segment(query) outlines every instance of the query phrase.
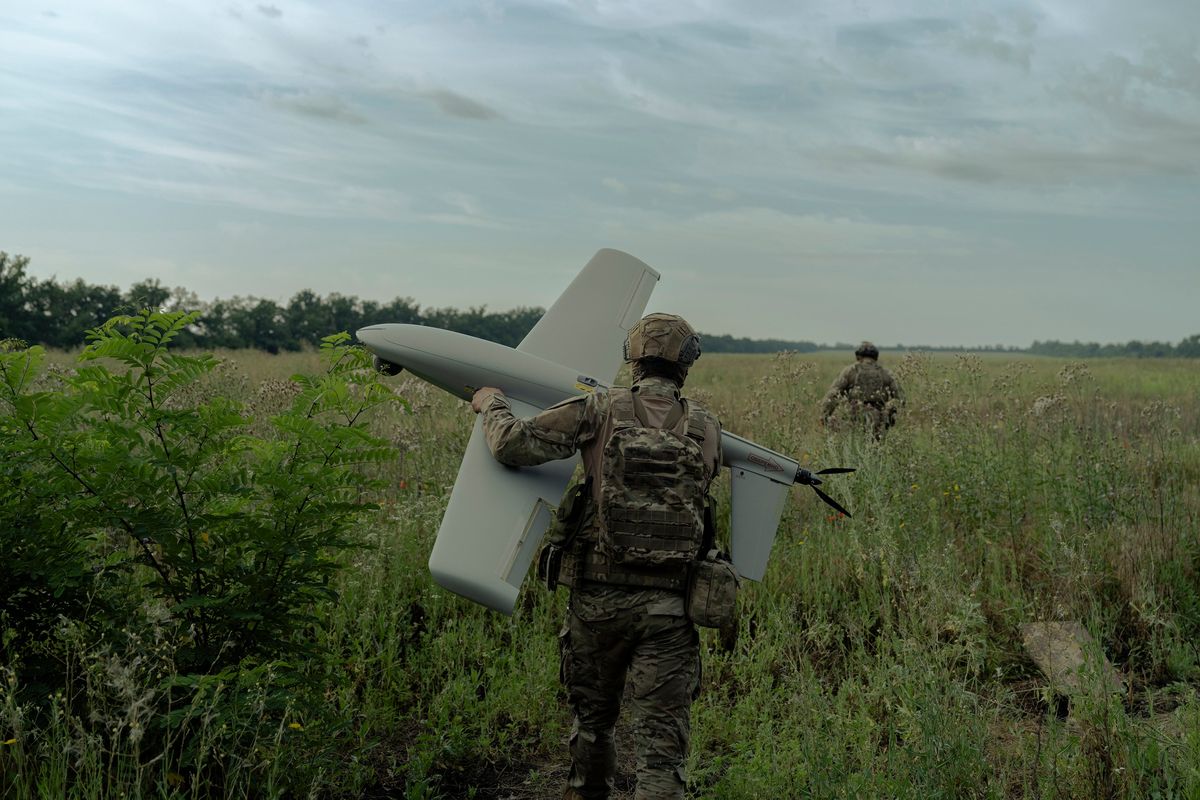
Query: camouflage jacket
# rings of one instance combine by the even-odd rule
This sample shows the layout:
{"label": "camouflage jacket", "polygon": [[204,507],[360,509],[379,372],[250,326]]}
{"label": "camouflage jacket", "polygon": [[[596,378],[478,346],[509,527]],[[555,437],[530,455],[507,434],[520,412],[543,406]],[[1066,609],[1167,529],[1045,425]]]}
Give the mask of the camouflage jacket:
{"label": "camouflage jacket", "polygon": [[864,403],[878,408],[895,407],[903,403],[903,393],[898,383],[892,374],[872,359],[865,358],[844,369],[830,387],[823,401],[822,408],[822,417],[829,417],[842,399]]}
{"label": "camouflage jacket", "polygon": [[[489,449],[497,460],[509,466],[530,466],[568,457],[579,451],[586,477],[595,477],[592,483],[593,503],[598,506],[600,499],[603,452],[613,430],[608,393],[599,391],[565,400],[528,419],[516,418],[504,396],[494,394],[482,408],[483,428]],[[572,606],[591,601],[603,608],[626,608],[647,603],[661,605],[661,613],[683,614],[682,599],[677,592],[602,586],[574,590],[572,597]],[[650,424],[661,425],[673,406],[679,391],[674,383],[663,378],[649,377],[636,384]],[[721,461],[719,420],[705,411],[707,423],[702,447],[709,485],[719,472]],[[688,403],[696,408],[695,400]]]}

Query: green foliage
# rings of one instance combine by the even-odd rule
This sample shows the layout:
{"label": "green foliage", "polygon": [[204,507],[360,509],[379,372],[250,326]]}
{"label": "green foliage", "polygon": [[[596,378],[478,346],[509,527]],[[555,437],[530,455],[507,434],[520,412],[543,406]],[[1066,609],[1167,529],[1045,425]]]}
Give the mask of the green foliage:
{"label": "green foliage", "polygon": [[135,284],[124,294],[115,287],[90,285],[79,279],[70,283],[36,279],[26,274],[29,258],[0,253],[0,336],[63,348],[75,347],[90,329],[125,310],[145,308],[164,309],[203,308],[202,316],[193,318],[173,335],[181,345],[192,347],[215,348],[254,348],[276,353],[319,345],[328,330],[352,330],[378,323],[422,324],[448,329],[515,346],[542,316],[541,308],[521,308],[492,313],[482,306],[462,311],[453,308],[423,309],[410,298],[397,298],[385,303],[333,294],[323,298],[309,290],[298,291],[285,306],[264,298],[236,297],[201,304],[194,294],[181,287],[169,290],[151,278]]}
{"label": "green foliage", "polygon": [[[371,367],[369,356],[344,333],[324,338],[320,348],[325,371],[276,386],[278,411],[267,420],[252,419],[244,402],[205,389],[219,362],[209,353],[181,355],[170,344],[198,320],[195,313],[146,311],[113,318],[90,333],[75,370],[38,375],[46,357],[41,348],[6,347],[0,355],[0,546],[0,612],[7,623],[0,660],[18,670],[24,700],[43,706],[52,688],[64,686],[96,715],[103,683],[76,685],[90,654],[135,652],[137,642],[151,639],[160,645],[156,658],[131,657],[152,687],[159,747],[175,742],[184,761],[196,759],[196,743],[178,734],[205,687],[224,686],[224,702],[204,705],[205,715],[240,714],[248,676],[267,668],[274,677],[262,709],[268,724],[306,692],[317,690],[327,678],[313,626],[322,605],[337,601],[332,580],[343,552],[361,547],[354,526],[375,507],[371,501],[380,483],[368,471],[395,456],[393,448],[367,430],[373,413],[398,401]],[[61,634],[65,623],[72,632],[69,643]]]}

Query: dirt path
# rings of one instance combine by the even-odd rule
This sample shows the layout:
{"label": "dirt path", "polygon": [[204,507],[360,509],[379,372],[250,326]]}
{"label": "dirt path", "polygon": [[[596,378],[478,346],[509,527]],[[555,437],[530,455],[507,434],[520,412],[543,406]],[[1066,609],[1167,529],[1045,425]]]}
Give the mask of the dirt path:
{"label": "dirt path", "polygon": [[[513,774],[497,776],[496,786],[492,788],[480,788],[475,796],[481,800],[560,800],[565,788],[569,765],[567,742],[563,739],[544,763],[533,765],[523,774]],[[618,757],[615,784],[612,800],[633,800],[636,777],[636,758],[627,696],[615,733]],[[531,773],[536,773],[536,778],[530,779]]]}
{"label": "dirt path", "polygon": [[[510,753],[503,764],[479,763],[441,774],[437,790],[439,796],[456,799],[469,797],[478,800],[560,800],[563,794],[569,769],[568,741],[565,735],[561,740],[550,744],[548,754],[535,760],[524,760],[520,752]],[[636,759],[627,688],[615,734],[618,755],[613,800],[633,800],[636,779]],[[402,776],[394,776],[400,779],[395,783],[385,780],[366,789],[359,800],[391,800],[409,796],[404,785]],[[569,729],[569,711],[563,706],[564,728]],[[396,750],[403,752],[407,747],[397,742]]]}

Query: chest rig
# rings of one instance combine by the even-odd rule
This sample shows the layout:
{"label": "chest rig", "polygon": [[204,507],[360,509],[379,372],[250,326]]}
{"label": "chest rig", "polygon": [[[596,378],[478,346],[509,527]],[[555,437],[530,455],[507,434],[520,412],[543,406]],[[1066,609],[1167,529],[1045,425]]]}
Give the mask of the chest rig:
{"label": "chest rig", "polygon": [[569,547],[559,579],[570,586],[586,581],[649,588],[685,589],[689,565],[700,555],[706,543],[706,507],[709,478],[703,454],[707,415],[676,395],[674,405],[660,427],[649,427],[645,408],[636,388],[614,388],[609,395],[612,433],[603,450],[598,507],[591,502],[579,521],[579,534]]}

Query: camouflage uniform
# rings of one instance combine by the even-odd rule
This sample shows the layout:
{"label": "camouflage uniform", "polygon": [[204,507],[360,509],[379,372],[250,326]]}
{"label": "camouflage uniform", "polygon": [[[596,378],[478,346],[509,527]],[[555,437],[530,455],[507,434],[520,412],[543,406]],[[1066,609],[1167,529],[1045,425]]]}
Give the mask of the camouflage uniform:
{"label": "camouflage uniform", "polygon": [[[690,739],[690,704],[698,693],[700,677],[699,638],[686,614],[683,587],[633,586],[593,579],[605,575],[596,551],[597,527],[595,510],[600,501],[603,449],[613,433],[610,395],[603,391],[567,400],[529,419],[516,419],[503,395],[493,395],[482,406],[483,427],[489,447],[498,461],[513,466],[529,466],[581,453],[585,475],[593,478],[591,512],[560,573],[560,581],[572,587],[566,622],[560,635],[561,675],[575,719],[570,744],[572,764],[568,780],[568,797],[607,798],[612,790],[616,759],[614,731],[627,678],[630,682],[637,753],[637,798],[684,798],[685,765]],[[680,394],[674,382],[663,377],[647,377],[635,384],[650,426],[662,426]],[[709,484],[721,464],[719,422],[705,411],[702,449]]]}
{"label": "camouflage uniform", "polygon": [[825,422],[830,420],[840,401],[847,400],[851,419],[864,421],[870,428],[876,438],[880,438],[894,424],[898,407],[903,401],[903,395],[900,387],[893,375],[873,358],[864,357],[843,370],[831,386],[824,399],[822,407],[822,417]]}

